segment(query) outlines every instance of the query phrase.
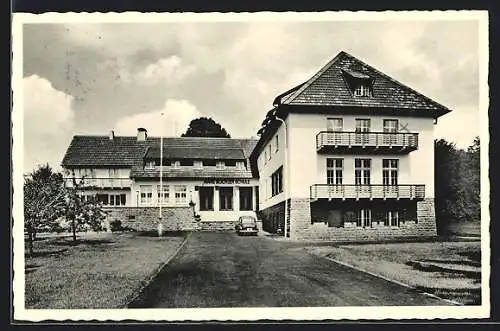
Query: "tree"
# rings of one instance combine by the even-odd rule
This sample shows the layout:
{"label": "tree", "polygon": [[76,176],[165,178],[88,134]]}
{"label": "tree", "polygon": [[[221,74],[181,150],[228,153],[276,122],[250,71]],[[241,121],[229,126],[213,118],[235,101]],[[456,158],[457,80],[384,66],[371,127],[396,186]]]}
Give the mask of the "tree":
{"label": "tree", "polygon": [[88,199],[83,197],[80,193],[84,182],[84,176],[78,183],[74,177],[72,179],[72,185],[64,188],[66,205],[65,206],[65,214],[67,221],[69,221],[72,233],[73,243],[77,242],[76,234],[82,227],[89,226],[93,231],[101,231],[101,222],[105,217],[105,213],[102,209],[102,203],[89,196]]}
{"label": "tree", "polygon": [[216,122],[211,118],[204,117],[200,117],[191,121],[187,130],[181,137],[212,137],[231,138],[224,128],[222,128],[220,124]]}
{"label": "tree", "polygon": [[440,234],[447,234],[449,225],[453,222],[474,221],[480,219],[480,163],[479,159],[480,147],[479,137],[475,137],[472,145],[465,150],[456,148],[455,144],[442,139],[435,142],[435,187],[437,227]]}
{"label": "tree", "polygon": [[29,254],[33,255],[33,242],[36,236],[37,231],[46,226],[51,227],[58,217],[62,215],[65,203],[65,193],[63,189],[63,179],[61,173],[54,173],[50,166],[48,164],[40,166],[25,178],[24,185],[24,228],[28,235],[28,240]]}

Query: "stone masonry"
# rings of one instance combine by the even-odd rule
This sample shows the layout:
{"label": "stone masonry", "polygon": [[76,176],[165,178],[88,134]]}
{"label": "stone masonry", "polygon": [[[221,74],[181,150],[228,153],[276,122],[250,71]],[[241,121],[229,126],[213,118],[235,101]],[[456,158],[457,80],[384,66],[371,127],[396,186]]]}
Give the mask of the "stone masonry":
{"label": "stone masonry", "polygon": [[317,240],[340,241],[369,241],[397,239],[407,237],[432,237],[437,235],[434,206],[434,198],[426,199],[417,203],[417,222],[412,221],[404,222],[398,227],[394,227],[382,226],[379,224],[374,225],[370,228],[362,228],[353,226],[340,228],[330,227],[324,222],[311,223],[311,208],[309,199],[306,198],[302,199],[291,199],[290,207],[291,231],[290,238],[297,240]]}
{"label": "stone masonry", "polygon": [[[108,214],[105,222],[108,228],[110,223],[115,220],[120,220],[123,227],[128,227],[137,231],[151,231],[157,229],[159,217],[159,207],[122,207],[108,208],[104,209]],[[186,231],[199,230],[201,227],[200,223],[194,219],[192,209],[188,207],[171,207],[169,208],[162,208],[162,223],[164,231]]]}

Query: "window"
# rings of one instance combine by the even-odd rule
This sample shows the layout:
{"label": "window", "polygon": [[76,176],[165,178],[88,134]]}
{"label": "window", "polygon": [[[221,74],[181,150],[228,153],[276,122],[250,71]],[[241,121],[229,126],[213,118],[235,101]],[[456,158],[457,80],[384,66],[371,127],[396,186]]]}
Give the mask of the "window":
{"label": "window", "polygon": [[221,161],[218,161],[216,164],[217,169],[221,170],[225,168],[225,163]]}
{"label": "window", "polygon": [[369,209],[358,209],[356,212],[356,225],[359,227],[371,227],[371,210]]}
{"label": "window", "polygon": [[342,131],[343,129],[343,119],[341,118],[327,118],[327,131],[331,132],[334,131]]}
{"label": "window", "polygon": [[225,162],[225,166],[230,167],[235,167],[236,165],[236,161],[234,160],[226,160]]}
{"label": "window", "polygon": [[140,185],[140,203],[143,204],[151,204],[152,202],[152,186],[150,185]]}
{"label": "window", "polygon": [[220,187],[219,190],[219,201],[220,207],[219,205],[219,210],[224,211],[229,211],[233,209],[232,204],[233,206],[233,188],[231,187]]}
{"label": "window", "polygon": [[268,157],[267,152],[267,148],[264,152],[264,165],[267,164]]}
{"label": "window", "polygon": [[102,203],[104,205],[108,205],[109,203],[109,195],[107,194],[97,194],[96,197],[97,201]]}
{"label": "window", "polygon": [[282,173],[283,167],[281,167],[273,173],[271,177],[271,195],[274,196],[282,192],[283,192],[283,178]]}
{"label": "window", "polygon": [[330,185],[341,185],[343,181],[343,159],[331,158],[327,158],[327,184]]}
{"label": "window", "polygon": [[268,160],[271,160],[272,153],[271,150],[271,144],[270,142],[268,146],[267,150],[268,148],[268,154],[267,152],[268,158]]}
{"label": "window", "polygon": [[147,161],[144,167],[146,169],[154,169],[155,167],[155,162],[153,161]]}
{"label": "window", "polygon": [[126,194],[112,194],[110,195],[109,196],[109,205],[112,206],[125,206],[126,204]]}
{"label": "window", "polygon": [[178,204],[183,204],[187,203],[187,189],[186,185],[176,185],[174,186],[175,196],[175,203]]}
{"label": "window", "polygon": [[118,178],[118,169],[114,168],[110,168],[112,169],[108,169],[109,174],[109,178]]}
{"label": "window", "polygon": [[213,203],[214,192],[214,188],[212,187],[199,187],[199,195],[200,207],[200,211],[209,211],[214,210]]}
{"label": "window", "polygon": [[370,119],[356,119],[355,122],[355,130],[356,134],[355,137],[355,143],[360,144],[365,144],[369,142],[369,135],[371,123]]}
{"label": "window", "polygon": [[174,169],[179,169],[180,167],[180,161],[173,161],[172,160],[171,165]]}
{"label": "window", "polygon": [[169,202],[169,186],[167,185],[163,185],[162,183],[163,189],[163,193],[160,185],[157,186],[157,200],[158,204],[163,204],[161,205],[168,204]]}
{"label": "window", "polygon": [[275,152],[278,152],[279,150],[279,138],[278,133],[275,137]]}
{"label": "window", "polygon": [[399,227],[399,212],[397,211],[387,211],[386,213],[386,217],[384,223],[385,226]]}
{"label": "window", "polygon": [[371,159],[355,159],[355,184],[358,185],[370,185],[371,179]]}
{"label": "window", "polygon": [[398,120],[392,119],[384,119],[383,122],[383,133],[384,131],[383,140],[384,144],[392,144],[397,143],[397,141],[398,135],[396,134],[398,131]]}
{"label": "window", "polygon": [[203,164],[202,161],[194,161],[194,165],[193,165],[195,169],[201,169],[203,168]]}
{"label": "window", "polygon": [[216,160],[203,160],[202,162],[203,166],[216,166]]}
{"label": "window", "polygon": [[236,164],[237,169],[240,170],[244,170],[245,168],[245,162],[243,161],[238,161]]}
{"label": "window", "polygon": [[193,166],[194,162],[193,160],[183,159],[184,160],[180,160],[180,166]]}
{"label": "window", "polygon": [[383,185],[388,185],[393,186],[398,185],[398,174],[399,160],[397,159],[383,159],[382,161],[383,175]]}
{"label": "window", "polygon": [[239,190],[239,202],[240,210],[244,211],[248,211],[253,210],[253,188],[251,187],[240,187]]}
{"label": "window", "polygon": [[357,96],[370,96],[372,95],[370,86],[367,84],[360,84],[356,86],[354,90],[354,95]]}

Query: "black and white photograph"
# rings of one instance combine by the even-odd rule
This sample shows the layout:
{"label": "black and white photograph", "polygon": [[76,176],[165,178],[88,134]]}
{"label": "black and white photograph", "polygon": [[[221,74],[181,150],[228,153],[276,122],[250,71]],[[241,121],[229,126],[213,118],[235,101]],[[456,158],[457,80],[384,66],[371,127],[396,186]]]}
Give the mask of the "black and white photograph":
{"label": "black and white photograph", "polygon": [[63,320],[213,321],[486,318],[490,315],[489,187],[488,176],[488,13],[484,11],[255,13],[62,13],[13,15],[13,154],[14,318],[32,321]]}

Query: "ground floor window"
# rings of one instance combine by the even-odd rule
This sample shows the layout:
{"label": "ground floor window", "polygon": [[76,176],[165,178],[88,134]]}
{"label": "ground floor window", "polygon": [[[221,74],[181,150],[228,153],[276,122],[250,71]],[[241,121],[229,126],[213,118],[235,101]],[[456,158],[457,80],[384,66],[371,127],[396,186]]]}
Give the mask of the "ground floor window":
{"label": "ground floor window", "polygon": [[163,183],[160,187],[160,185],[157,185],[157,200],[158,204],[168,204],[170,195],[169,192],[169,186],[167,185],[163,185]]}
{"label": "ground floor window", "polygon": [[175,196],[175,200],[176,204],[183,204],[187,203],[187,189],[186,185],[174,185]]}
{"label": "ground floor window", "polygon": [[200,187],[199,189],[199,193],[200,211],[210,211],[214,210],[213,202],[214,192],[214,188],[212,187]]}
{"label": "ground floor window", "polygon": [[356,212],[356,223],[358,227],[371,227],[371,210],[369,209],[358,209]]}
{"label": "ground floor window", "polygon": [[225,211],[233,210],[233,188],[231,187],[220,187],[219,190],[219,202],[220,205],[218,210]]}
{"label": "ground floor window", "polygon": [[248,211],[253,209],[253,188],[251,187],[240,187],[239,190],[239,196],[240,210],[244,211]]}
{"label": "ground floor window", "polygon": [[386,212],[386,217],[384,223],[385,226],[391,226],[395,227],[399,226],[399,211],[398,211],[391,210]]}
{"label": "ground floor window", "polygon": [[140,203],[143,204],[151,204],[152,202],[152,186],[150,185],[140,185]]}
{"label": "ground floor window", "polygon": [[[125,206],[126,204],[126,194],[96,194],[96,200],[104,205],[115,206]],[[89,196],[86,196],[86,200],[85,198],[84,201],[91,201],[93,197]]]}

